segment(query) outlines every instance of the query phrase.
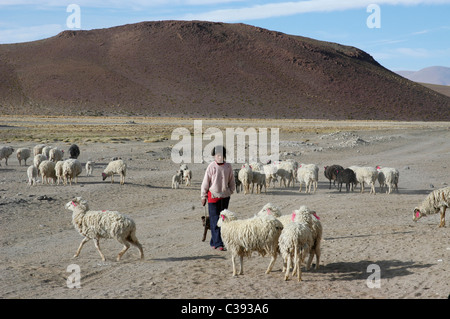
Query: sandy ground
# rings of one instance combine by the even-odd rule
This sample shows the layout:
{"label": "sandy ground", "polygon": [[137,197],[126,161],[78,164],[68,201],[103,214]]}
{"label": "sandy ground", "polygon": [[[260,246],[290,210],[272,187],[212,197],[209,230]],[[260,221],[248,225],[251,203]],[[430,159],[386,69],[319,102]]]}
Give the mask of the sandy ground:
{"label": "sandy ground", "polygon": [[[353,298],[448,298],[450,291],[450,226],[438,228],[439,216],[435,215],[413,222],[412,210],[433,190],[450,184],[450,124],[406,126],[393,123],[381,130],[362,129],[327,133],[281,133],[280,150],[282,157],[319,165],[319,188],[315,194],[298,193],[298,182],[294,188],[270,188],[263,194],[233,194],[229,208],[243,218],[251,217],[266,203],[271,202],[281,207],[286,214],[304,204],[317,211],[324,229],[320,269],[303,272],[303,281],[283,281],[282,262],[279,257],[271,274],[264,274],[270,260],[256,255],[244,260],[244,275],[233,277],[229,252],[220,252],[209,248],[209,233],[205,242],[201,241],[203,229],[201,222],[204,209],[200,204],[200,184],[207,164],[188,164],[193,173],[193,185],[171,190],[171,177],[179,166],[171,161],[170,151],[175,142],[170,140],[152,143],[129,141],[125,143],[80,143],[81,153],[79,160],[84,164],[89,158],[96,162],[93,176],[87,177],[84,168],[77,185],[67,186],[45,185],[27,186],[26,166],[19,166],[14,153],[7,167],[3,159],[0,174],[0,298],[17,298],[93,298],[208,299],[236,298],[240,299]],[[137,235],[144,248],[145,258],[141,262],[137,248],[131,247],[120,262],[114,260],[122,246],[114,240],[102,240],[101,246],[107,260],[103,263],[92,241],[86,244],[78,258],[72,258],[82,238],[71,225],[71,213],[63,207],[73,196],[81,196],[89,201],[92,210],[108,209],[122,211],[137,222]],[[329,188],[323,173],[323,166],[332,164],[397,167],[400,172],[399,192],[391,194],[380,193],[377,185],[377,195],[357,191],[348,193]],[[101,173],[109,159],[117,155],[128,163],[126,184],[121,187],[117,176],[114,184],[101,180]],[[67,278],[73,273],[66,270],[72,263],[79,266],[81,288],[68,289]],[[370,279],[373,274],[368,265],[374,265],[380,269],[379,287],[372,287]],[[34,147],[35,141],[18,141],[5,144],[15,147]],[[67,143],[49,143],[68,150]],[[52,200],[41,200],[43,194]]]}

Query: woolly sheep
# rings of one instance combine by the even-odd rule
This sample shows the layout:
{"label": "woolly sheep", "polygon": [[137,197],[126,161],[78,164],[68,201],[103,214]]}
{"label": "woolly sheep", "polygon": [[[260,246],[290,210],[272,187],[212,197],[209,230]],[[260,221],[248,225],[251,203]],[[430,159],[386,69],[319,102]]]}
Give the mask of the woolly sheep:
{"label": "woolly sheep", "polygon": [[120,183],[122,186],[125,182],[126,173],[127,165],[123,161],[123,160],[118,159],[120,160],[115,160],[110,162],[104,170],[102,174],[103,182],[107,177],[111,176],[111,183],[114,183],[114,174],[119,174],[120,176]]}
{"label": "woolly sheep", "polygon": [[301,164],[297,171],[297,180],[299,181],[300,185],[299,192],[301,192],[302,186],[304,182],[305,184],[305,193],[311,193],[311,188],[313,185],[313,192],[315,192],[317,188],[318,171],[318,167],[316,165],[312,164],[307,164],[309,165]]}
{"label": "woolly sheep", "polygon": [[80,150],[78,146],[76,144],[72,144],[69,148],[69,153],[70,157],[68,157],[72,159],[76,159],[78,158],[80,154]]}
{"label": "woolly sheep", "polygon": [[380,191],[383,191],[384,186],[388,186],[387,187],[386,193],[390,194],[394,188],[398,193],[398,184],[399,172],[396,168],[384,167],[377,166],[378,176],[378,181],[380,185]]}
{"label": "woolly sheep", "polygon": [[78,179],[78,175],[80,175],[82,171],[82,166],[80,162],[78,160],[74,159],[68,159],[63,162],[63,173],[64,185],[68,185],[67,184],[68,181],[71,186],[72,182],[75,178],[75,182],[77,185]]}
{"label": "woolly sheep", "polygon": [[331,189],[331,182],[333,179],[333,183],[335,186],[335,183],[337,176],[336,170],[344,170],[344,168],[342,166],[334,164],[334,165],[324,167],[324,173],[325,177],[329,180],[329,189]]}
{"label": "woolly sheep", "polygon": [[346,191],[349,192],[349,191],[354,189],[354,184],[355,186],[357,182],[356,175],[353,170],[349,169],[351,168],[348,168],[344,169],[338,169],[334,172],[338,173],[336,175],[336,180],[338,183],[339,192],[341,192],[343,182],[344,183],[346,184]]}
{"label": "woolly sheep", "polygon": [[37,144],[39,145],[35,145],[33,149],[33,156],[35,156],[39,154],[43,154],[42,153],[43,148],[47,145],[45,144]]}
{"label": "woolly sheep", "polygon": [[257,171],[253,171],[252,174],[252,194],[253,192],[255,184],[256,186],[256,192],[257,194],[261,193],[263,186],[265,190],[266,193],[266,175],[262,172]]}
{"label": "woolly sheep", "polygon": [[50,160],[56,163],[57,162],[63,160],[64,155],[64,151],[60,149],[56,148],[51,148],[49,152],[49,160]]}
{"label": "woolly sheep", "polygon": [[292,213],[292,222],[287,224],[283,229],[279,237],[279,249],[284,262],[284,267],[283,271],[285,272],[284,280],[288,280],[292,262],[293,260],[293,274],[297,273],[298,281],[301,281],[301,265],[306,255],[313,243],[312,233],[307,223],[297,222],[296,218],[296,213]]}
{"label": "woolly sheep", "polygon": [[220,217],[217,226],[221,228],[221,236],[226,248],[230,251],[232,256],[233,276],[237,275],[235,260],[238,256],[240,260],[240,268],[239,275],[243,275],[243,257],[246,256],[250,257],[254,250],[264,257],[266,255],[271,255],[271,260],[265,274],[270,272],[276,260],[278,251],[278,240],[283,228],[282,223],[272,216],[255,216],[251,218],[240,220],[236,218],[235,214],[227,209],[220,212]]}
{"label": "woolly sheep", "polygon": [[38,172],[37,168],[33,165],[32,165],[27,168],[28,183],[30,186],[35,185],[37,184],[37,180]]}
{"label": "woolly sheep", "polygon": [[55,173],[57,180],[57,185],[61,185],[59,184],[64,180],[63,173],[63,167],[64,161],[57,161],[55,165]]}
{"label": "woolly sheep", "polygon": [[5,164],[8,165],[8,159],[10,155],[14,152],[14,148],[10,146],[5,146],[0,149],[0,162],[3,159],[5,159]]}
{"label": "woolly sheep", "polygon": [[275,187],[275,183],[278,182],[277,167],[271,164],[265,164],[267,165],[263,165],[263,170],[265,174],[266,178],[266,186],[269,187],[270,187],[270,183],[273,182],[273,186]]}
{"label": "woolly sheep", "polygon": [[57,178],[55,168],[55,163],[49,160],[45,160],[40,163],[39,167],[39,171],[42,179],[42,184],[49,184],[49,179],[53,179],[53,183],[56,183]]}
{"label": "woolly sheep", "polygon": [[238,174],[238,178],[242,184],[244,189],[244,194],[248,194],[250,190],[250,186],[252,182],[253,178],[253,172],[250,166],[247,163],[243,165],[242,166]]}
{"label": "woolly sheep", "polygon": [[[43,161],[48,159],[45,155],[41,154],[38,154],[34,156],[33,163],[36,168],[39,168],[40,163]],[[39,170],[38,169],[38,174],[40,174]]]}
{"label": "woolly sheep", "polygon": [[86,200],[83,200],[80,196],[65,204],[65,208],[72,211],[72,223],[77,231],[84,237],[74,257],[78,257],[84,244],[91,239],[94,239],[94,243],[103,261],[107,260],[99,248],[99,240],[102,239],[114,238],[125,247],[119,253],[116,260],[119,261],[123,255],[129,248],[131,244],[137,247],[140,252],[140,258],[143,259],[144,257],[143,249],[136,236],[136,225],[133,220],[120,212],[107,210],[99,211],[91,211]]}
{"label": "woolly sheep", "polygon": [[46,146],[48,145],[44,146],[42,149],[42,153],[41,154],[45,155],[49,160],[50,158],[50,150],[54,148],[51,146]]}
{"label": "woolly sheep", "polygon": [[376,194],[375,193],[375,183],[377,179],[378,175],[378,171],[373,167],[366,167],[350,166],[352,167],[348,167],[353,170],[355,173],[357,181],[361,184],[361,193],[364,193],[364,185],[366,182],[369,186],[370,184],[371,189],[370,193]]}
{"label": "woolly sheep", "polygon": [[93,171],[95,163],[94,162],[89,160],[89,161],[86,162],[85,166],[86,172],[86,176],[92,176]]}
{"label": "woolly sheep", "polygon": [[175,175],[172,176],[172,189],[178,189],[180,184],[182,184],[183,175],[183,171],[179,170],[178,170]]}
{"label": "woolly sheep", "polygon": [[[285,187],[290,187],[291,182],[293,182],[294,184],[295,172],[296,172],[295,167],[295,163],[290,161],[279,161],[274,163],[277,167],[277,176],[280,177],[280,188],[283,181]],[[287,185],[286,183],[287,180]]]}
{"label": "woolly sheep", "polygon": [[22,165],[21,163],[23,159],[26,166],[27,165],[26,163],[27,159],[31,156],[31,150],[28,148],[19,148],[18,150],[17,148],[16,155],[20,166]]}
{"label": "woolly sheep", "polygon": [[191,184],[192,175],[192,171],[188,169],[187,169],[183,171],[183,180],[185,181],[185,185],[188,186],[192,185]]}
{"label": "woolly sheep", "polygon": [[413,221],[417,221],[422,217],[426,216],[440,212],[440,220],[439,227],[445,227],[445,213],[447,208],[450,207],[450,187],[446,187],[444,188],[438,189],[431,192],[423,201],[418,207],[415,207],[414,212]]}

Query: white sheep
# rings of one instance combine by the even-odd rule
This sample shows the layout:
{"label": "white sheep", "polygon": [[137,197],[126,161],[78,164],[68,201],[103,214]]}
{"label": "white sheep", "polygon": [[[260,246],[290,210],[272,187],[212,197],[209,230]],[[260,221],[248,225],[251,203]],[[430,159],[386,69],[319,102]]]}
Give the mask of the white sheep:
{"label": "white sheep", "polygon": [[378,175],[378,172],[376,168],[372,167],[366,167],[350,166],[352,167],[348,167],[354,171],[356,176],[357,182],[361,184],[361,193],[364,193],[364,185],[366,182],[369,186],[370,184],[371,189],[370,193],[376,194],[375,193],[375,183],[377,179]]}
{"label": "white sheep", "polygon": [[18,150],[17,148],[16,155],[20,166],[22,165],[21,163],[23,159],[26,166],[27,165],[26,163],[27,159],[31,156],[31,150],[28,148],[19,148]]}
{"label": "white sheep", "polygon": [[182,170],[178,170],[172,177],[172,189],[178,189],[180,184],[182,184],[183,175],[183,171]]}
{"label": "white sheep", "polygon": [[250,190],[250,185],[252,184],[253,176],[253,172],[249,164],[245,163],[247,164],[242,165],[242,166],[238,174],[238,178],[241,182],[244,189],[244,194],[248,194]]}
{"label": "white sheep", "polygon": [[[43,161],[48,159],[45,155],[41,154],[38,154],[34,156],[33,163],[36,168],[39,168],[40,163]],[[39,169],[38,170],[38,174],[40,174]]]}
{"label": "white sheep", "polygon": [[399,172],[396,168],[384,167],[377,166],[378,176],[378,181],[380,185],[380,190],[383,191],[384,186],[388,185],[387,186],[387,188],[386,193],[390,194],[392,191],[392,189],[396,189],[397,193],[398,191],[398,184]]}
{"label": "white sheep", "polygon": [[440,212],[440,220],[439,227],[445,227],[445,213],[447,208],[450,207],[450,187],[446,187],[444,188],[438,189],[431,192],[423,201],[418,207],[415,207],[413,221],[416,221],[422,217],[426,216]]}
{"label": "white sheep", "polygon": [[124,161],[120,159],[119,160],[115,160],[110,162],[109,163],[102,173],[103,182],[107,177],[111,176],[111,183],[114,183],[114,174],[119,174],[120,176],[120,183],[122,186],[125,182],[126,172],[127,167],[126,163],[122,162]]}
{"label": "white sheep", "polygon": [[312,233],[307,223],[298,222],[295,211],[292,215],[292,221],[285,226],[282,231],[279,238],[279,249],[284,262],[284,267],[283,271],[285,272],[284,280],[288,280],[291,266],[293,263],[293,274],[297,273],[298,281],[301,281],[301,265],[306,255],[309,251],[313,244],[313,240]]}
{"label": "white sheep", "polygon": [[139,248],[141,260],[144,256],[143,249],[136,236],[136,224],[132,219],[116,211],[103,210],[101,211],[90,211],[86,200],[76,196],[72,201],[66,203],[65,208],[72,211],[72,222],[76,230],[84,237],[74,257],[78,257],[84,244],[91,239],[94,239],[94,243],[103,261],[107,260],[99,248],[99,240],[102,238],[106,239],[110,238],[114,238],[120,243],[125,246],[119,253],[116,260],[119,261],[123,255],[129,248],[131,244]]}
{"label": "white sheep", "polygon": [[45,155],[49,160],[50,156],[50,150],[54,148],[51,146],[46,145],[46,147],[45,145],[42,149],[42,153],[41,154]]}
{"label": "white sheep", "polygon": [[86,172],[86,176],[92,176],[95,163],[95,162],[89,160],[89,161],[86,162],[85,166]]}
{"label": "white sheep", "polygon": [[35,156],[39,154],[43,154],[42,153],[43,148],[47,145],[45,144],[39,144],[35,146],[34,145],[33,152],[33,156]]}
{"label": "white sheep", "polygon": [[265,174],[266,178],[266,186],[269,187],[270,187],[271,182],[273,182],[273,186],[274,188],[276,184],[274,183],[278,182],[277,167],[271,164],[265,164],[267,165],[263,165],[263,170]]}
{"label": "white sheep", "polygon": [[28,183],[30,186],[35,185],[37,184],[37,180],[38,172],[37,168],[33,165],[32,165],[27,168]]}
{"label": "white sheep", "polygon": [[70,185],[72,185],[72,181],[75,180],[76,185],[78,182],[78,175],[80,175],[82,171],[82,166],[80,162],[76,159],[68,159],[63,162],[63,174],[64,184],[65,186],[69,182]]}
{"label": "white sheep", "polygon": [[[294,187],[295,169],[295,162],[289,161],[279,161],[274,163],[277,167],[277,176],[280,177],[280,188],[283,181],[284,186],[289,188],[292,181]],[[287,185],[286,183],[287,180]]]}
{"label": "white sheep", "polygon": [[63,169],[64,161],[57,161],[55,165],[55,173],[57,180],[57,185],[61,185],[60,184],[64,179],[64,174]]}
{"label": "white sheep", "polygon": [[188,186],[192,185],[191,184],[192,175],[192,171],[188,169],[184,170],[183,171],[183,180],[185,181],[185,185]]}
{"label": "white sheep", "polygon": [[8,159],[9,157],[14,151],[13,147],[9,146],[5,146],[0,149],[0,162],[3,159],[5,159],[5,164],[8,165]]}
{"label": "white sheep", "polygon": [[45,160],[40,163],[39,168],[39,172],[41,176],[42,180],[42,184],[49,184],[49,179],[53,179],[53,183],[55,184],[57,179],[55,168],[55,163],[49,160]]}
{"label": "white sheep", "polygon": [[270,272],[276,260],[278,251],[278,239],[283,228],[282,224],[274,216],[255,216],[251,218],[240,220],[236,218],[235,214],[227,209],[220,212],[220,217],[217,226],[221,228],[221,236],[226,248],[231,252],[232,258],[233,276],[237,275],[235,260],[238,256],[240,260],[240,270],[238,274],[243,275],[243,256],[251,257],[252,252],[257,251],[261,256],[269,255],[272,257],[266,273]]}
{"label": "white sheep", "polygon": [[49,160],[50,160],[56,163],[57,162],[63,160],[64,156],[64,151],[60,149],[56,148],[51,148],[49,151]]}
{"label": "white sheep", "polygon": [[305,193],[311,193],[311,187],[313,187],[313,192],[315,193],[317,189],[318,177],[318,167],[314,164],[301,164],[297,171],[297,179],[300,184],[299,191],[300,193],[302,188],[303,182],[305,185]]}

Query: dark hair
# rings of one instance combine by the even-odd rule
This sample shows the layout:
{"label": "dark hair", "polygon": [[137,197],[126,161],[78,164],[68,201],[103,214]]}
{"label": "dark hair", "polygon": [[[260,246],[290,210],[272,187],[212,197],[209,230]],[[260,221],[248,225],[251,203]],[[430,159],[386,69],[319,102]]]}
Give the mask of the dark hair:
{"label": "dark hair", "polygon": [[213,156],[217,155],[216,154],[216,153],[224,155],[223,156],[223,158],[226,158],[226,150],[224,146],[219,145],[217,146],[216,146],[212,149],[211,154]]}

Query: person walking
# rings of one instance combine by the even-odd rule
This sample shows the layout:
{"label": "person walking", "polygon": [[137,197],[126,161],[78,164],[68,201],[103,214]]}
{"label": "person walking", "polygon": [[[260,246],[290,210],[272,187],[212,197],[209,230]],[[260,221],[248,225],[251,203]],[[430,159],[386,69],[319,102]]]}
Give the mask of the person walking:
{"label": "person walking", "polygon": [[214,157],[214,161],[209,164],[206,170],[201,187],[201,196],[202,206],[205,206],[208,202],[211,236],[210,244],[212,248],[222,251],[226,250],[221,237],[220,229],[217,225],[221,211],[228,208],[231,194],[233,194],[236,188],[234,174],[231,164],[226,162],[226,149],[222,146],[217,146],[213,148],[211,155]]}

